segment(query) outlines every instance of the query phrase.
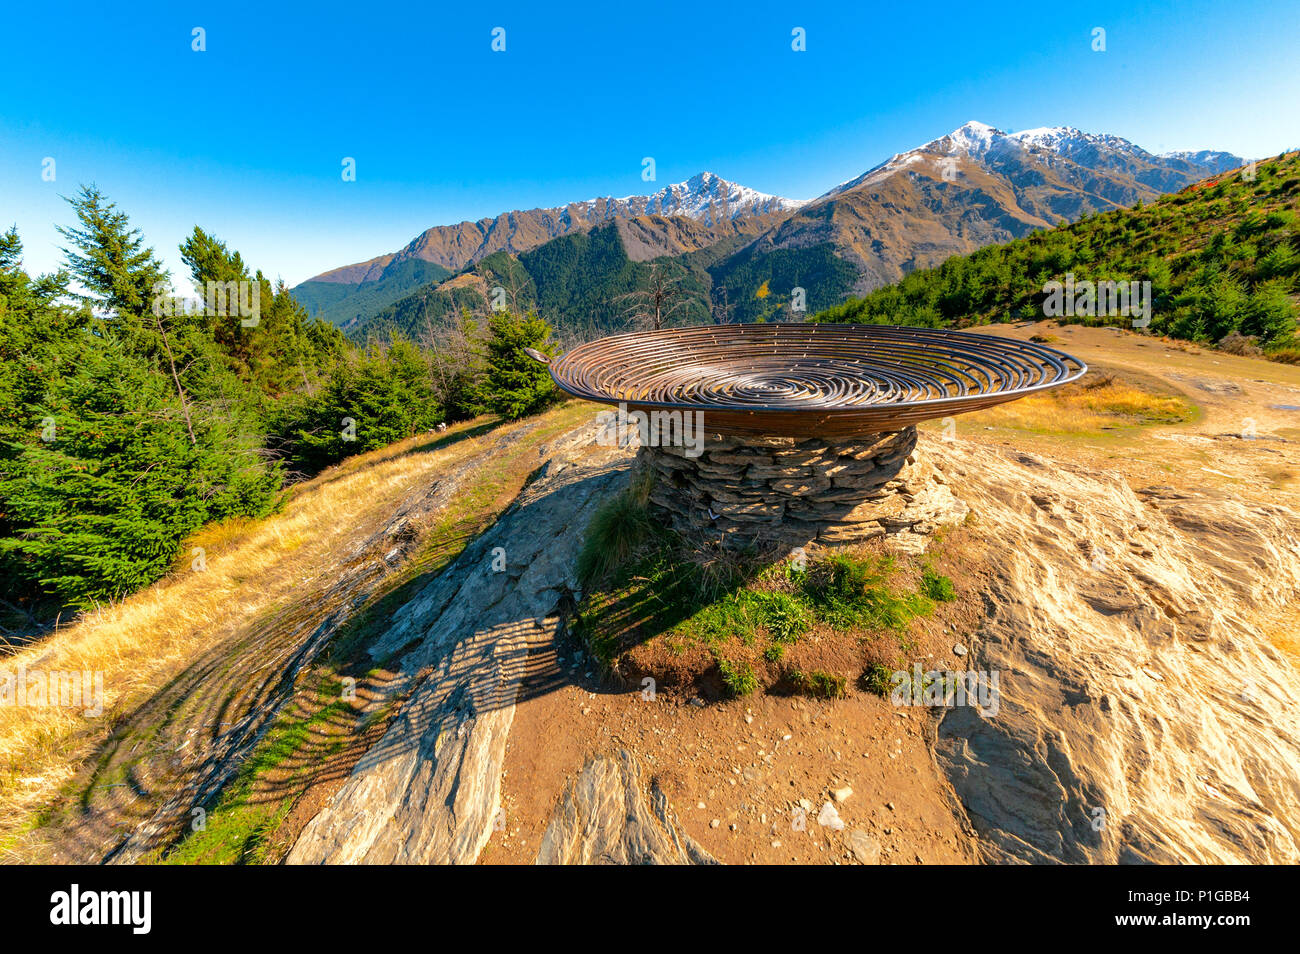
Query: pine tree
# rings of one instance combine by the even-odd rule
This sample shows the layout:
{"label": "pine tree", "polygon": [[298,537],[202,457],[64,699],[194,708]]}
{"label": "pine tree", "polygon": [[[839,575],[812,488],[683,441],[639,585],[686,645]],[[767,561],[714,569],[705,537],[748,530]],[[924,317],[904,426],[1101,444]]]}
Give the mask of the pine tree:
{"label": "pine tree", "polygon": [[541,411],[557,399],[558,393],[547,369],[524,352],[525,347],[553,357],[559,350],[551,340],[552,328],[532,311],[522,318],[502,309],[493,313],[489,321],[489,336],[486,352],[486,366],[483,384],[483,405],[508,421]]}

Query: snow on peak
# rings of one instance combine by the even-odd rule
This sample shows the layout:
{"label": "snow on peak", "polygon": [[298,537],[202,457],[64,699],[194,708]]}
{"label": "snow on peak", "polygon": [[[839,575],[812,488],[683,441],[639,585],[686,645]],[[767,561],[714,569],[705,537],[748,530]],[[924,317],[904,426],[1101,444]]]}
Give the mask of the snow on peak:
{"label": "snow on peak", "polygon": [[794,209],[806,204],[806,200],[795,200],[761,192],[726,180],[706,169],[682,182],[671,184],[648,196],[628,196],[620,199],[588,200],[592,202],[607,202],[606,216],[654,214],[668,216],[684,216],[711,224],[721,221]]}
{"label": "snow on peak", "polygon": [[967,122],[944,138],[950,140],[953,146],[960,150],[973,155],[981,155],[987,152],[998,138],[1005,136],[1003,132],[990,125],[973,120]]}
{"label": "snow on peak", "polygon": [[1146,152],[1131,142],[1118,136],[1090,134],[1069,126],[1040,127],[1010,134],[1009,138],[1016,140],[1026,147],[1044,149],[1071,158],[1100,151],[1145,156]]}

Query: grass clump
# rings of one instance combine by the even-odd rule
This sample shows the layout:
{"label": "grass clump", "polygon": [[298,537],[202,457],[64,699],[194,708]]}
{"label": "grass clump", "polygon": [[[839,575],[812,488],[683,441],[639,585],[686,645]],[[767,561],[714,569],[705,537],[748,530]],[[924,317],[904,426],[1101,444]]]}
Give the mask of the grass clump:
{"label": "grass clump", "polygon": [[889,695],[893,687],[893,670],[880,663],[873,663],[863,673],[860,679],[860,685],[866,691],[883,698]]}
{"label": "grass clump", "polygon": [[922,593],[897,593],[886,584],[894,569],[894,561],[888,556],[874,561],[845,554],[836,554],[811,566],[802,590],[816,609],[818,617],[836,629],[866,627],[904,631],[911,620],[932,611],[933,603]]}
{"label": "grass clump", "polygon": [[750,694],[757,690],[759,683],[751,665],[743,661],[730,661],[724,657],[718,657],[717,661],[722,677],[722,681],[732,695],[738,697]]}
{"label": "grass clump", "polygon": [[578,577],[583,586],[588,589],[612,577],[618,569],[627,565],[633,555],[653,534],[655,527],[647,511],[648,496],[653,483],[652,477],[647,473],[640,476],[625,490],[599,508],[588,528],[577,566]]}
{"label": "grass clump", "polygon": [[837,699],[844,698],[846,694],[847,680],[843,675],[817,670],[807,672],[792,670],[789,674],[789,680],[795,691],[805,695],[825,699]]}
{"label": "grass clump", "polygon": [[947,576],[939,573],[930,567],[923,568],[920,591],[929,599],[935,602],[950,602],[956,599],[956,591],[952,580]]}

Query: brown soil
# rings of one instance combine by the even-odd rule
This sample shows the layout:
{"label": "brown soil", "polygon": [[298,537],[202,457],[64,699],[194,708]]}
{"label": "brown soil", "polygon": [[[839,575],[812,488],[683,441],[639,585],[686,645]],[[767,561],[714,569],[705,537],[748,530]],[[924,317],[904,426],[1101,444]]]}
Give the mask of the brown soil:
{"label": "brown soil", "polygon": [[[686,833],[725,863],[850,863],[844,834],[857,827],[881,843],[881,863],[973,863],[977,856],[969,825],[933,761],[928,742],[933,717],[923,708],[899,707],[858,687],[856,679],[871,651],[858,647],[858,637],[809,637],[806,660],[821,658],[825,669],[850,675],[847,698],[829,701],[772,692],[702,705],[690,687],[660,687],[653,701],[645,700],[639,686],[625,688],[602,683],[589,658],[572,638],[536,647],[533,654],[574,681],[560,690],[538,696],[522,691],[509,740],[503,778],[504,825],[481,856],[482,863],[532,863],[559,796],[591,755],[625,747],[638,756],[669,799]],[[955,669],[963,666],[951,650],[980,620],[981,569],[985,556],[962,530],[951,531],[934,557],[937,569],[957,579],[958,599],[913,622],[914,658],[928,668]],[[835,807],[846,825],[842,833],[817,824],[817,816],[833,790],[848,785],[853,794]],[[802,799],[811,805],[803,831],[793,830],[794,809]],[[687,658],[668,654],[666,660],[684,666]]]}

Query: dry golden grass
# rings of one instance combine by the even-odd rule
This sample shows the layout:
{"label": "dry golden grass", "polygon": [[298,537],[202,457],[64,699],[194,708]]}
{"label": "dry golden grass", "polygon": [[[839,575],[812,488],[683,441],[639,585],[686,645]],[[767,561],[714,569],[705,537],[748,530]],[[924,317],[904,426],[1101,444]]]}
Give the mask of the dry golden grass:
{"label": "dry golden grass", "polygon": [[1192,419],[1196,412],[1195,406],[1181,396],[1155,390],[1140,382],[1103,374],[1090,375],[1080,382],[969,415],[964,419],[972,424],[1019,429],[1027,431],[1074,434],[1093,433],[1120,426],[1180,423]]}
{"label": "dry golden grass", "polygon": [[[379,527],[406,493],[460,459],[481,449],[499,433],[470,436],[486,419],[459,424],[438,437],[423,435],[346,461],[293,488],[282,512],[260,520],[236,520],[204,528],[185,544],[177,569],[170,576],[119,603],[84,615],[42,641],[3,660],[3,670],[103,672],[103,716],[86,718],[78,708],[0,706],[0,859],[8,854],[6,840],[34,822],[38,811],[49,804],[76,773],[82,761],[111,730],[113,713],[129,711],[160,688],[203,650],[302,591],[323,587],[345,558],[349,542]],[[544,434],[576,424],[583,416],[582,406],[569,404],[548,412]],[[190,570],[193,547],[205,549],[206,571]]]}

